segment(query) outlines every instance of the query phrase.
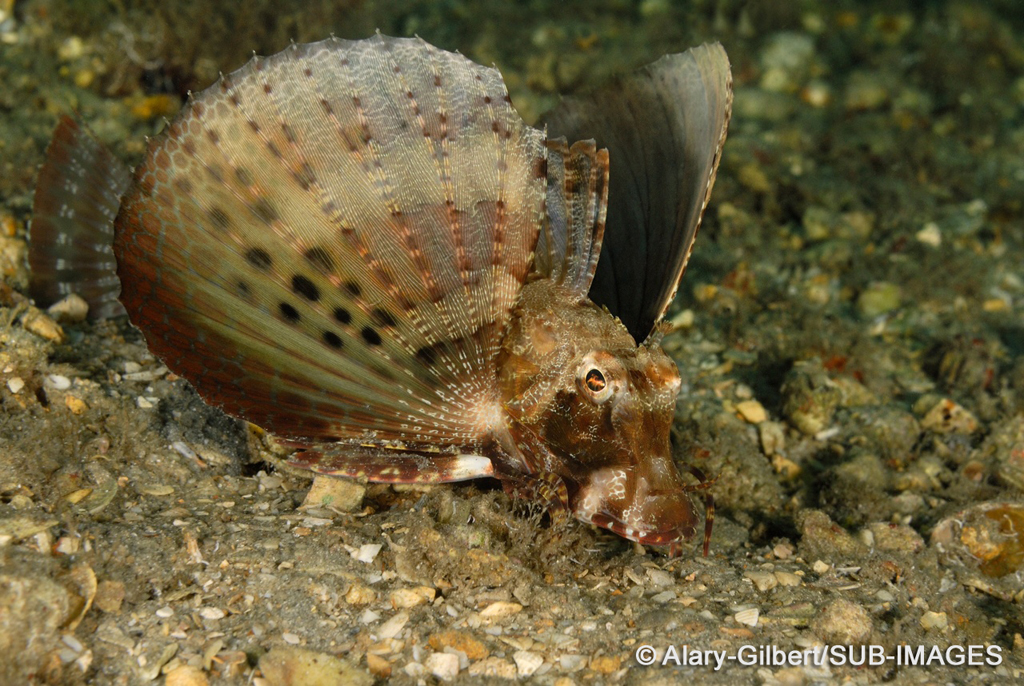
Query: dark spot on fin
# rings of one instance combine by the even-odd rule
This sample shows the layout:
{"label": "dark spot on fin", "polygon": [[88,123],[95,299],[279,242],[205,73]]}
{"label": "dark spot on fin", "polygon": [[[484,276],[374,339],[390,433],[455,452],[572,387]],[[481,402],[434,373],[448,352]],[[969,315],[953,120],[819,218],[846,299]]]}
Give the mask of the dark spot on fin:
{"label": "dark spot on fin", "polygon": [[207,212],[208,216],[215,227],[222,229],[228,229],[231,225],[231,220],[224,210],[219,207],[211,207]]}
{"label": "dark spot on fin", "polygon": [[340,349],[343,347],[343,343],[340,337],[335,333],[331,331],[323,331],[323,338],[326,344],[335,349]]}
{"label": "dark spot on fin", "polygon": [[417,350],[415,354],[416,358],[427,365],[432,365],[436,363],[437,359],[437,354],[433,346],[424,346]]}
{"label": "dark spot on fin", "polygon": [[319,300],[320,296],[320,292],[316,285],[311,280],[304,276],[300,275],[294,275],[292,279],[292,287],[295,292],[301,295],[310,301],[315,302]]}
{"label": "dark spot on fin", "polygon": [[292,323],[296,323],[300,320],[300,316],[295,307],[287,303],[280,303],[279,308],[282,315],[287,320]]}
{"label": "dark spot on fin", "polygon": [[248,250],[245,254],[245,259],[253,266],[264,271],[269,269],[272,265],[272,259],[268,253],[261,248],[255,248]]}
{"label": "dark spot on fin", "polygon": [[381,326],[386,327],[393,327],[397,324],[390,313],[380,308],[374,308],[372,312],[372,316],[375,322]]}
{"label": "dark spot on fin", "polygon": [[263,197],[258,197],[250,206],[251,211],[260,219],[266,223],[271,223],[279,219],[279,214],[270,201]]}
{"label": "dark spot on fin", "polygon": [[361,331],[362,338],[370,345],[378,346],[383,342],[377,331],[370,327],[364,327]]}
{"label": "dark spot on fin", "polygon": [[304,255],[307,261],[320,270],[324,272],[330,272],[334,270],[334,261],[326,250],[321,247],[317,246],[307,250]]}

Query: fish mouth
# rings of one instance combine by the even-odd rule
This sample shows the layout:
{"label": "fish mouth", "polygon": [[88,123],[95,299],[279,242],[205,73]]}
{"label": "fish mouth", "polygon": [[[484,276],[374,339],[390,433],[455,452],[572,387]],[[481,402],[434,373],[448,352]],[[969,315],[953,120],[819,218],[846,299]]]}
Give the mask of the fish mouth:
{"label": "fish mouth", "polygon": [[588,521],[597,526],[608,530],[624,538],[647,546],[662,547],[669,547],[676,551],[681,543],[692,538],[696,533],[696,527],[684,527],[678,526],[658,531],[645,531],[636,529],[609,515],[598,513],[591,516]]}

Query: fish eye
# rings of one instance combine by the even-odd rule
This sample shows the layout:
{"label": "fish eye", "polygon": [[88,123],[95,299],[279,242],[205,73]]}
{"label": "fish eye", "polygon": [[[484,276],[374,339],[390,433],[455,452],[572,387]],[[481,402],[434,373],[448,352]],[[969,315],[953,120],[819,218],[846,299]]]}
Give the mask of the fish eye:
{"label": "fish eye", "polygon": [[605,372],[595,366],[590,365],[585,368],[585,372],[581,375],[580,384],[583,389],[590,400],[596,403],[601,403],[610,398],[614,391],[614,387],[606,376]]}
{"label": "fish eye", "polygon": [[600,370],[593,368],[587,373],[585,381],[588,388],[595,393],[601,392],[606,386],[606,380]]}

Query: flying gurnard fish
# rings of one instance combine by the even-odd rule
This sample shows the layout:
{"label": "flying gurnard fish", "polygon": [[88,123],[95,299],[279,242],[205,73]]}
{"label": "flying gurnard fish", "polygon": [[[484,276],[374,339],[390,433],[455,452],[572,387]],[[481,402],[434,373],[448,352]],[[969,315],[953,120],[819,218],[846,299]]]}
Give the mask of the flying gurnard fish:
{"label": "flying gurnard fish", "polygon": [[[564,99],[545,119],[545,130],[527,126],[513,109],[499,72],[417,40],[378,36],[363,41],[328,39],[253,60],[189,100],[132,173],[70,118],[61,119],[40,175],[31,230],[32,293],[43,304],[74,291],[90,302],[94,318],[126,313],[158,357],[193,385],[207,402],[276,434],[297,449],[289,463],[319,473],[395,483],[447,482],[493,476],[513,495],[531,497],[641,544],[665,547],[674,555],[696,534],[699,514],[671,456],[670,431],[681,381],[676,366],[659,346],[665,312],[674,296],[712,187],[730,115],[731,79],[727,57],[718,43],[666,57],[585,97]],[[714,511],[708,494],[704,549],[706,555]]]}

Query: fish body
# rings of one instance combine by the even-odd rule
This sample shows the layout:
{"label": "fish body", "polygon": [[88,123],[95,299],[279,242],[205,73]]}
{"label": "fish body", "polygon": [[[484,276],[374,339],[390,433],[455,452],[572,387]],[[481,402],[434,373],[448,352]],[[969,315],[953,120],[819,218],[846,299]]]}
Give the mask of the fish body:
{"label": "fish body", "polygon": [[[679,282],[714,179],[732,101],[728,62],[720,46],[710,45],[664,59],[590,97],[566,101],[549,116],[546,130],[529,127],[515,113],[499,73],[415,39],[377,37],[361,41],[330,39],[254,60],[196,96],[150,145],[145,159],[131,175],[69,118],[59,125],[40,179],[32,230],[34,293],[42,300],[73,290],[98,303],[101,316],[117,315],[113,291],[154,352],[213,405],[273,432],[297,448],[290,464],[320,473],[388,482],[444,482],[495,476],[511,494],[535,498],[639,543],[668,547],[673,554],[696,533],[699,515],[671,457],[669,434],[681,378],[659,345],[661,321]],[[118,278],[112,280],[109,244],[112,240]],[[712,522],[709,496],[704,553]],[[81,256],[86,246],[104,260]]]}

